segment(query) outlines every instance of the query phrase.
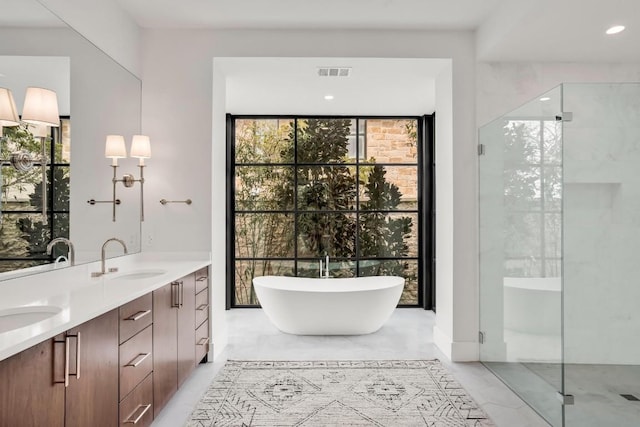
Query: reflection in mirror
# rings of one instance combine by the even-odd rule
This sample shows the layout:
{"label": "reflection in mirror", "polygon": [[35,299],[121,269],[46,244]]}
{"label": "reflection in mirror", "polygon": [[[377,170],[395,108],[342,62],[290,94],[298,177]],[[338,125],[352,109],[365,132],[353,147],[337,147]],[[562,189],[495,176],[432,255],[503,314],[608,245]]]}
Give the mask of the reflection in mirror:
{"label": "reflection in mirror", "polygon": [[[20,122],[15,126],[4,126],[0,147],[0,207],[2,213],[0,227],[0,272],[9,271],[46,264],[61,255],[64,248],[58,246],[50,256],[46,254],[47,242],[56,237],[69,237],[70,110],[70,62],[68,57],[0,56],[0,70],[3,74],[2,83],[13,96],[18,112],[23,110],[27,87],[40,87],[49,89],[56,94],[57,115],[62,116],[59,127],[51,127]],[[46,177],[46,184],[43,190],[43,172]],[[43,207],[43,194],[47,202]]]}
{"label": "reflection in mirror", "polygon": [[[104,141],[107,134],[121,134],[127,139],[140,132],[140,107],[141,83],[138,79],[34,0],[0,0],[4,10],[0,22],[0,87],[11,89],[18,113],[22,112],[26,87],[40,87],[56,91],[61,122],[59,128],[48,128],[45,136],[40,128],[22,123],[15,127],[4,127],[0,145],[0,280],[50,269],[57,258],[68,253],[66,244],[57,244],[47,254],[47,245],[52,239],[60,237],[69,238],[75,247],[76,264],[99,260],[102,242],[114,236],[126,242],[130,253],[140,251],[140,192],[130,189],[119,189],[118,221],[112,222],[112,206],[105,204],[92,206],[86,202],[91,199],[106,200],[111,198],[111,170],[109,160],[104,157]],[[120,164],[123,173],[136,173],[137,159],[123,159]],[[46,215],[42,214],[43,184],[46,188]],[[121,251],[114,251],[110,256],[121,256]]]}

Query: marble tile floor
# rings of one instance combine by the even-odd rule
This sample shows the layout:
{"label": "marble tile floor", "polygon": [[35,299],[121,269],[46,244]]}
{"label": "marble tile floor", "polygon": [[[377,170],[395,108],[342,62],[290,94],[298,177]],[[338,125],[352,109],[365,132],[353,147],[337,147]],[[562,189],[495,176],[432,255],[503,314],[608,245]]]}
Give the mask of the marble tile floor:
{"label": "marble tile floor", "polygon": [[402,308],[396,310],[387,324],[376,333],[362,336],[297,336],[282,333],[273,326],[260,309],[235,309],[226,312],[228,324],[229,345],[214,362],[200,365],[155,420],[152,427],[176,427],[184,424],[198,400],[227,359],[244,360],[345,360],[438,359],[442,361],[466,390],[492,419],[497,427],[548,427],[547,423],[519,398],[492,373],[480,363],[450,363],[433,342],[432,331],[435,316],[433,312],[420,309]]}
{"label": "marble tile floor", "polygon": [[[565,393],[573,395],[576,403],[565,408],[565,425],[569,427],[577,426],[582,427],[599,427],[604,426],[627,427],[640,427],[640,401],[629,401],[620,395],[625,394],[630,394],[640,399],[640,366],[634,365],[565,364],[564,368],[565,380]],[[541,378],[550,383],[559,385],[561,368],[559,364],[541,363],[527,363],[526,367]]]}

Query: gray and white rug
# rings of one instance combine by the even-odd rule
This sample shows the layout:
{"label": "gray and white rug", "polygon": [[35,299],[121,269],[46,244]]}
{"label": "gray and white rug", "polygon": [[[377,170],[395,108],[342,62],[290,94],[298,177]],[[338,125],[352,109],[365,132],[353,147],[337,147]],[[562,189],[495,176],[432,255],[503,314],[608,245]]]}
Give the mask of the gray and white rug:
{"label": "gray and white rug", "polygon": [[186,426],[190,427],[227,426],[381,426],[486,427],[494,425],[438,360],[417,360],[413,361],[228,361],[214,380],[194,410]]}

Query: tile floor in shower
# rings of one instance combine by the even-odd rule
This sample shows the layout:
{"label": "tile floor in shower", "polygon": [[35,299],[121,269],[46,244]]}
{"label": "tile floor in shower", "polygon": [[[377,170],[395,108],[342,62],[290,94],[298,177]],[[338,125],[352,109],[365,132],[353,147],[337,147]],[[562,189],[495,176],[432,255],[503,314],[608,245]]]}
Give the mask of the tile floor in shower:
{"label": "tile floor in shower", "polygon": [[[566,364],[564,368],[565,380],[565,393],[574,396],[575,404],[566,406],[565,415],[565,427],[640,427],[640,401],[629,400],[621,395],[630,395],[640,398],[640,366],[630,365],[610,365]],[[562,411],[556,392],[561,389],[562,373],[561,364],[543,363],[502,363],[492,362],[484,364],[503,379],[508,386],[515,390],[554,426],[562,426]]]}
{"label": "tile floor in shower", "polygon": [[433,343],[432,329],[434,324],[434,313],[420,309],[403,308],[396,310],[387,324],[376,333],[362,336],[297,336],[282,333],[273,327],[261,309],[236,309],[226,312],[229,336],[229,344],[223,354],[212,363],[200,365],[154,422],[152,427],[174,427],[183,425],[202,394],[227,359],[244,360],[351,360],[429,359],[439,358],[467,391],[493,420],[497,427],[544,427],[549,426],[540,417],[491,372],[480,363],[450,363]]}

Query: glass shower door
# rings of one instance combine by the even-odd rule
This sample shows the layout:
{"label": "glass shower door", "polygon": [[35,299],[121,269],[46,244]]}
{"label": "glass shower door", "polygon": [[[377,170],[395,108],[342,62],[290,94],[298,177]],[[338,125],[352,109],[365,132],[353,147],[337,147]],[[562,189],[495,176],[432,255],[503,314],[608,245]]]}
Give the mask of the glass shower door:
{"label": "glass shower door", "polygon": [[480,360],[553,426],[561,426],[563,422],[562,406],[559,397],[563,387],[562,363],[561,296],[562,236],[562,132],[561,86],[481,128],[479,135],[482,153],[479,160],[480,252],[480,323],[481,333]]}

